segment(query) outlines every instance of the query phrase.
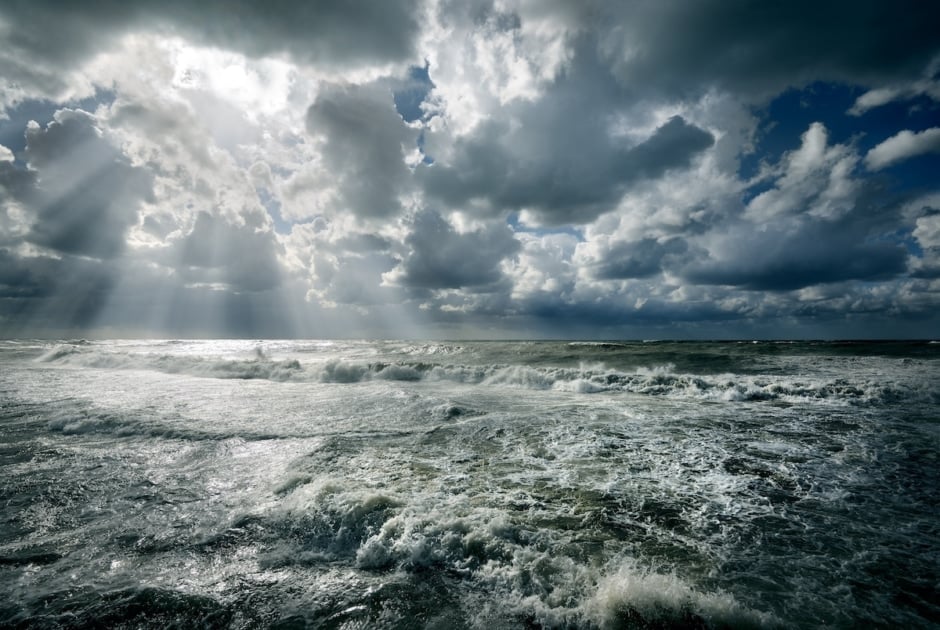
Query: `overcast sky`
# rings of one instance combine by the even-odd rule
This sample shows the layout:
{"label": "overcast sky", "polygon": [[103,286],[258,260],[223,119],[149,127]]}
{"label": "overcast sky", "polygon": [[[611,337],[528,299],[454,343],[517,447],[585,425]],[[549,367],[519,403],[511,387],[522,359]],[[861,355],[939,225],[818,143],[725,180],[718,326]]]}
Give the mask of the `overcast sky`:
{"label": "overcast sky", "polygon": [[5,0],[0,9],[0,336],[87,336],[728,338],[939,337],[940,315],[940,4],[933,2],[544,1],[170,1],[158,3]]}

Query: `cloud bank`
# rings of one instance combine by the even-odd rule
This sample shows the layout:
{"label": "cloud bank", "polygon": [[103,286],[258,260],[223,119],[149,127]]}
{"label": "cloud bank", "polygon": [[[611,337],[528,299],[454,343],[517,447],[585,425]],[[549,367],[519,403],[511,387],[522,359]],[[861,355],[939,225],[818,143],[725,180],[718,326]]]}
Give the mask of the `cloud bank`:
{"label": "cloud bank", "polygon": [[939,9],[915,2],[757,4],[746,2],[571,3],[518,0],[347,2],[82,4],[15,0],[0,6],[0,322],[4,335],[105,335],[541,337],[935,336],[940,322],[940,203],[935,174],[940,163]]}

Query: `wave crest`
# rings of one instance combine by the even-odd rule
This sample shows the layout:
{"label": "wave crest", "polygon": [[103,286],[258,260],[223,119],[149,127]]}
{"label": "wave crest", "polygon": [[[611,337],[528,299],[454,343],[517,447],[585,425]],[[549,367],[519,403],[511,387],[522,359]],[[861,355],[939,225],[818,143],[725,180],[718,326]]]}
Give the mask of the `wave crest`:
{"label": "wave crest", "polygon": [[940,402],[940,394],[935,387],[923,387],[887,381],[810,378],[804,379],[794,375],[698,374],[679,373],[671,363],[637,368],[631,372],[612,370],[599,363],[583,364],[578,367],[557,367],[510,364],[473,365],[401,360],[369,361],[341,358],[300,363],[297,359],[274,359],[258,346],[250,359],[228,358],[201,355],[129,352],[119,349],[106,350],[93,345],[59,344],[48,350],[37,361],[51,364],[111,369],[137,369],[212,378],[350,384],[370,381],[427,382],[447,382],[488,387],[508,387],[535,390],[550,390],[583,394],[622,393],[711,400],[719,402],[758,402],[781,401],[791,403],[821,401],[866,405],[922,400],[931,403]]}

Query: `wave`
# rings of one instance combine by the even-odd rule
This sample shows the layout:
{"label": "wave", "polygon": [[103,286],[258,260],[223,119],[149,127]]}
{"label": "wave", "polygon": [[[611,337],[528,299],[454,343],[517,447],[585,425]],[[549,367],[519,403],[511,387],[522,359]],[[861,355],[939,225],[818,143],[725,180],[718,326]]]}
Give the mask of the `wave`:
{"label": "wave", "polygon": [[774,401],[803,402],[822,399],[863,404],[887,403],[922,398],[930,402],[940,401],[940,392],[877,381],[851,382],[845,379],[819,380],[803,380],[796,378],[731,374],[710,376],[676,373],[673,365],[667,365],[650,368],[638,368],[633,373],[610,370],[601,366],[578,369],[522,366],[518,365],[474,367],[466,366],[435,366],[426,370],[426,379],[495,386],[562,391],[586,394],[609,392],[692,398],[729,402],[753,402]]}
{"label": "wave", "polygon": [[[473,626],[499,625],[507,619],[528,620],[534,627],[723,627],[758,628],[778,625],[772,616],[748,608],[727,593],[701,591],[668,569],[657,570],[630,557],[616,556],[601,564],[587,564],[561,551],[571,544],[566,534],[533,528],[531,524],[514,520],[501,511],[481,506],[453,511],[454,505],[430,506],[385,492],[353,489],[340,479],[311,479],[309,475],[291,475],[276,491],[283,502],[270,513],[236,518],[231,524],[205,541],[208,546],[225,545],[232,537],[263,548],[258,565],[266,569],[349,562],[362,572],[387,574],[392,569],[397,576],[424,575],[431,571],[444,571],[485,594],[491,603],[463,610],[473,618]],[[361,603],[349,600],[345,606]]]}
{"label": "wave", "polygon": [[405,347],[400,352],[411,355],[450,355],[460,353],[464,351],[463,346],[448,344],[418,344]]}
{"label": "wave", "polygon": [[114,412],[78,405],[78,406],[50,412],[45,424],[48,430],[65,435],[110,435],[118,437],[146,437],[197,442],[230,439],[242,439],[248,441],[269,440],[281,437],[275,433],[254,431],[224,431],[218,432],[204,431],[194,427],[184,418],[162,417],[140,411],[124,413]]}
{"label": "wave", "polygon": [[271,360],[260,348],[256,349],[254,358],[245,360],[185,355],[107,351],[92,347],[63,344],[54,347],[39,358],[40,362],[96,368],[115,369],[138,369],[216,378],[243,379],[263,379],[275,381],[287,381],[299,377],[303,370],[298,360]]}
{"label": "wave", "polygon": [[63,343],[47,351],[38,360],[45,363],[96,368],[153,370],[168,373],[220,379],[261,379],[279,382],[310,382],[350,384],[372,381],[424,382],[447,382],[479,386],[561,391],[582,394],[623,393],[729,402],[804,402],[825,400],[855,404],[883,404],[907,401],[940,402],[940,392],[936,387],[871,379],[852,381],[845,378],[801,378],[797,376],[741,374],[700,375],[677,372],[673,364],[637,368],[631,372],[608,369],[602,363],[584,364],[576,368],[504,364],[482,365],[449,364],[426,361],[371,361],[336,358],[301,363],[298,359],[273,359],[259,347],[252,358],[243,359],[181,354],[136,353]]}
{"label": "wave", "polygon": [[616,571],[600,579],[595,595],[583,605],[590,618],[603,628],[640,627],[696,627],[767,628],[781,625],[769,615],[746,608],[726,593],[707,593],[696,590],[674,574],[645,571],[634,562],[626,561]]}

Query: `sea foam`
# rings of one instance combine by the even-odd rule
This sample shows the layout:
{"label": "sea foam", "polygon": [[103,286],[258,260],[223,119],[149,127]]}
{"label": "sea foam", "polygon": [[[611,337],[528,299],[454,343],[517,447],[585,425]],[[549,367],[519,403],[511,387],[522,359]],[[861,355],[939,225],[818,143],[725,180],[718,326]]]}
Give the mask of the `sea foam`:
{"label": "sea foam", "polygon": [[[940,393],[933,387],[916,388],[868,377],[854,382],[841,377],[808,379],[785,375],[723,374],[692,374],[678,372],[672,363],[639,368],[629,371],[610,369],[596,361],[576,367],[533,366],[521,364],[490,364],[474,365],[405,360],[369,361],[336,357],[323,360],[312,358],[274,358],[258,347],[246,358],[105,349],[87,345],[59,344],[43,353],[37,361],[58,365],[106,369],[136,369],[221,379],[261,379],[282,382],[314,382],[348,384],[377,380],[404,382],[431,381],[483,386],[565,391],[580,394],[625,393],[731,402],[752,402],[783,401],[792,403],[822,401],[843,404],[882,404],[902,400],[939,401]],[[427,350],[431,356],[451,350]]]}

